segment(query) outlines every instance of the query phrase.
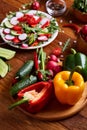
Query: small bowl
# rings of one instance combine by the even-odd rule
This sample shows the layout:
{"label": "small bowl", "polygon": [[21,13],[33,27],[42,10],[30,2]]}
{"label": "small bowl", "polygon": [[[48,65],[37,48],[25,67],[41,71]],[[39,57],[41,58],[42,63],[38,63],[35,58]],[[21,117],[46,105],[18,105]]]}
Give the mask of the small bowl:
{"label": "small bowl", "polygon": [[84,23],[87,23],[87,13],[84,13],[74,8],[73,9],[73,15],[79,20]]}
{"label": "small bowl", "polygon": [[77,42],[76,47],[78,51],[83,53],[87,55],[87,43],[82,37],[80,33],[79,33],[77,37]]}
{"label": "small bowl", "polygon": [[63,13],[64,15],[64,13],[66,10],[66,4],[64,0],[48,0],[46,3],[46,9],[49,14],[54,17],[61,16]]}

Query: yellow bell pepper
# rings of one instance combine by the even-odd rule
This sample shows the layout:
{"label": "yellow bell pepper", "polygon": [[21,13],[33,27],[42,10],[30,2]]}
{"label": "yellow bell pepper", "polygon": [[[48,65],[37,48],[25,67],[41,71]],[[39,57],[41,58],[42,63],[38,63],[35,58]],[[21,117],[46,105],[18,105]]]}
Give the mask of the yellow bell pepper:
{"label": "yellow bell pepper", "polygon": [[84,90],[85,85],[84,80],[82,76],[82,75],[77,72],[73,72],[71,79],[70,80],[70,76],[71,72],[69,71],[62,71],[58,73],[57,72],[56,76],[55,76],[53,81],[54,85],[55,95],[59,102],[63,104],[65,104],[74,105],[81,97]]}

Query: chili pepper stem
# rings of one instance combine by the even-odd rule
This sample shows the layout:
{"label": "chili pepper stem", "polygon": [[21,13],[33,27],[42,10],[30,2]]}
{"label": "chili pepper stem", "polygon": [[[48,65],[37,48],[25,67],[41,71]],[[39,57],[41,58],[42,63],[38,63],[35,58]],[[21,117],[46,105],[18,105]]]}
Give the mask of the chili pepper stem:
{"label": "chili pepper stem", "polygon": [[9,110],[13,109],[13,108],[22,104],[29,101],[27,100],[29,99],[24,99],[24,98],[20,100],[15,103],[14,103],[8,107]]}
{"label": "chili pepper stem", "polygon": [[80,66],[76,66],[70,73],[69,78],[70,79],[66,80],[66,84],[71,85],[75,84],[74,83],[72,79],[72,76],[75,71],[79,71],[83,68]]}

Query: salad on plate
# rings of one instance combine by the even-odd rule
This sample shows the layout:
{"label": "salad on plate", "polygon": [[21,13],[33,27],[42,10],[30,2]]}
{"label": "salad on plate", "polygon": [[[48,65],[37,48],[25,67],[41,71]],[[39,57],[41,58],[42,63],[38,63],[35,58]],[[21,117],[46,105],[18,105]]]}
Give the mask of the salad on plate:
{"label": "salad on plate", "polygon": [[2,39],[7,43],[14,47],[22,49],[34,49],[38,48],[43,47],[49,44],[55,39],[58,34],[59,28],[57,21],[56,22],[55,18],[54,18],[47,14],[43,12],[34,10],[21,10],[17,12],[10,12],[8,16],[2,21],[1,25],[1,29],[0,31]]}

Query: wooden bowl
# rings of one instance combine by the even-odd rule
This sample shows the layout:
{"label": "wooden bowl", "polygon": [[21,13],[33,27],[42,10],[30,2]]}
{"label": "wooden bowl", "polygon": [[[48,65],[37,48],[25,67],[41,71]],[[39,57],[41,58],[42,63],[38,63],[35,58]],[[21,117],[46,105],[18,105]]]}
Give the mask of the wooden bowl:
{"label": "wooden bowl", "polygon": [[77,46],[76,44],[77,48],[78,51],[83,53],[87,55],[87,43],[82,37],[80,33],[79,33],[77,37]]}
{"label": "wooden bowl", "polygon": [[74,8],[73,10],[73,14],[76,18],[82,22],[87,23],[87,13],[84,13]]}

